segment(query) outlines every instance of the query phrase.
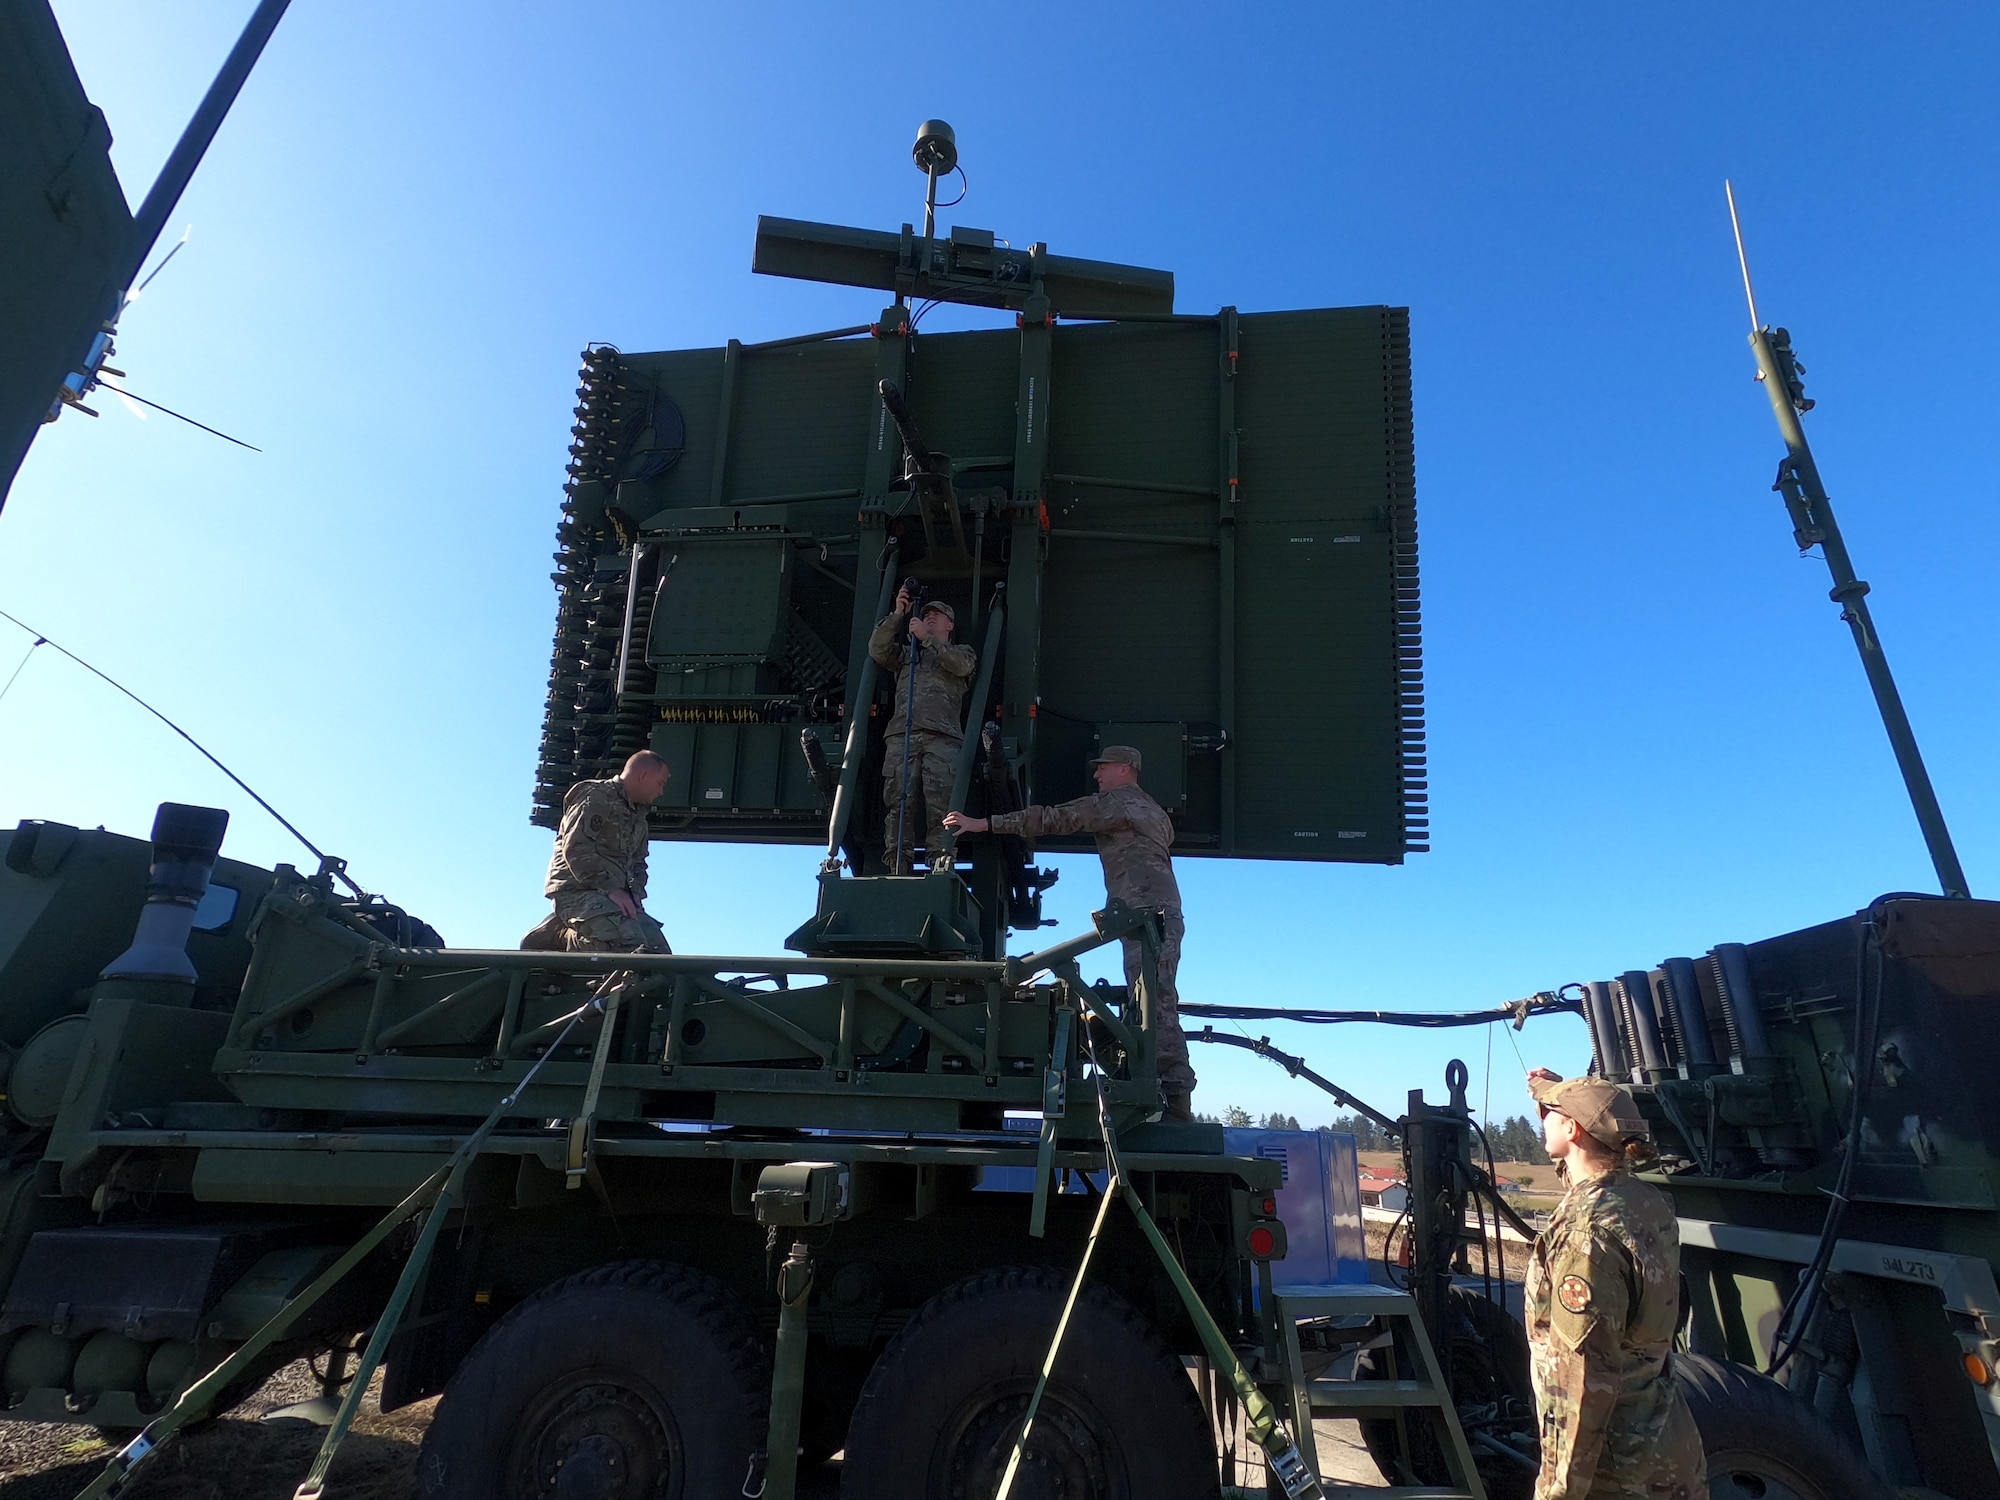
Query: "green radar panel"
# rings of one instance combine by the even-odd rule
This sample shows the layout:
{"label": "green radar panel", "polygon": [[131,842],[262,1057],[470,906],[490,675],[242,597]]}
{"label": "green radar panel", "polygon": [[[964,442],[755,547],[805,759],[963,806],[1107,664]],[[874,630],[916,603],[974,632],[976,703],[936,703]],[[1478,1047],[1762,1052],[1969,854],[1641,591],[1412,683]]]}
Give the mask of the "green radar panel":
{"label": "green radar panel", "polygon": [[[1063,801],[1092,790],[1085,762],[1108,743],[1140,747],[1144,784],[1174,816],[1179,854],[1396,863],[1428,843],[1407,310],[1387,307],[1176,315],[1169,273],[1009,248],[982,230],[900,235],[768,219],[759,222],[757,270],[897,293],[896,303],[850,328],[757,344],[634,354],[599,345],[586,351],[557,561],[558,615],[533,820],[555,827],[566,789],[648,747],[667,758],[673,778],[652,819],[656,838],[824,844],[845,758],[849,864],[880,868],[883,736],[892,708],[893,675],[868,668],[867,638],[898,583],[908,578],[956,611],[956,637],[982,653],[967,712],[966,808]],[[911,304],[928,297],[1001,310],[990,329],[919,334]]]}

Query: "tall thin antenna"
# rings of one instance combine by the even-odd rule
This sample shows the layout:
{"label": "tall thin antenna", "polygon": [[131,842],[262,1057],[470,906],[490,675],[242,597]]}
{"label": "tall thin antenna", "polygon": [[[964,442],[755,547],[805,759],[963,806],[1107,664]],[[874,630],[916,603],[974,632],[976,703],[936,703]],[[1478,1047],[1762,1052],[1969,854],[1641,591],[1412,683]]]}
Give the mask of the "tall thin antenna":
{"label": "tall thin antenna", "polygon": [[1762,326],[1758,315],[1740,220],[1731,182],[1725,178],[1725,190],[1753,333]]}

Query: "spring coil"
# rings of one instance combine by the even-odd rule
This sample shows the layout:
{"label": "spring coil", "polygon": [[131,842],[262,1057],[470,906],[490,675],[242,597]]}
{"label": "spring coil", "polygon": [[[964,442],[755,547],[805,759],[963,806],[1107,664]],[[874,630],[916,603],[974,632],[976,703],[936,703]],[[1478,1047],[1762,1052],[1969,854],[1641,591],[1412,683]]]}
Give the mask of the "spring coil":
{"label": "spring coil", "polygon": [[1718,956],[1712,951],[1703,960],[1708,966],[1714,982],[1731,1057],[1742,1057],[1744,1050],[1732,996]]}
{"label": "spring coil", "polygon": [[777,706],[719,705],[687,706],[664,704],[658,710],[658,720],[665,722],[696,723],[745,723],[786,722],[789,717]]}

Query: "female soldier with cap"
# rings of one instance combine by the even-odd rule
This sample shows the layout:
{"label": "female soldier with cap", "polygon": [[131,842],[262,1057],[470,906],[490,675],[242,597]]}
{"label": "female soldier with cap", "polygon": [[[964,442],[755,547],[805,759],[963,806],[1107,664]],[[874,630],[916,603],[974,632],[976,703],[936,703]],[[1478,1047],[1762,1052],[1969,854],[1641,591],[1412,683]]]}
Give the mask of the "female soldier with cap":
{"label": "female soldier with cap", "polygon": [[1545,1146],[1569,1185],[1535,1247],[1525,1286],[1526,1321],[1532,1350],[1532,1374],[1541,1420],[1541,1467],[1534,1500],[1703,1500],[1707,1492],[1699,1434],[1670,1372],[1669,1355],[1678,1320],[1679,1250],[1675,1213],[1665,1193],[1633,1177],[1630,1167],[1648,1156],[1645,1123],[1627,1093],[1595,1077],[1569,1080],[1539,1068],[1529,1075],[1528,1088],[1542,1110]]}

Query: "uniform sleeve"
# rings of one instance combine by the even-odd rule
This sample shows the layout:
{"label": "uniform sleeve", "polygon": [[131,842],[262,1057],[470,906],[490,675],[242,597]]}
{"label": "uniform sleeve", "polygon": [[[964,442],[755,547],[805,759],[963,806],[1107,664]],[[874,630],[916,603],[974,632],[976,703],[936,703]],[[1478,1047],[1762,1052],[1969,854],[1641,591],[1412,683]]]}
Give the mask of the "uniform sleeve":
{"label": "uniform sleeve", "polygon": [[1544,1433],[1544,1469],[1536,1500],[1584,1500],[1591,1494],[1612,1413],[1621,1392],[1616,1370],[1621,1343],[1636,1297],[1637,1270],[1627,1248],[1615,1238],[1601,1233],[1573,1234],[1549,1257],[1550,1334],[1552,1341],[1554,1388],[1563,1394],[1552,1412],[1552,1430]]}
{"label": "uniform sleeve", "polygon": [[649,840],[643,838],[637,850],[631,857],[627,888],[636,901],[643,903],[647,892],[649,848]]}
{"label": "uniform sleeve", "polygon": [[1080,832],[1105,832],[1123,826],[1126,821],[1124,810],[1102,792],[1053,806],[1031,806],[1019,812],[998,814],[990,820],[991,831],[1000,834],[1017,834],[1033,837],[1061,835]]}
{"label": "uniform sleeve", "polygon": [[623,885],[619,871],[605,853],[614,834],[609,817],[594,794],[580,798],[565,810],[558,837],[558,846],[563,862],[577,879],[592,889],[609,890]]}
{"label": "uniform sleeve", "polygon": [[936,665],[943,672],[951,676],[963,679],[971,676],[976,665],[977,655],[971,644],[955,643],[932,648]]}
{"label": "uniform sleeve", "polygon": [[899,665],[901,657],[897,639],[898,615],[892,613],[876,625],[870,636],[868,644],[869,654],[879,666],[892,669]]}

